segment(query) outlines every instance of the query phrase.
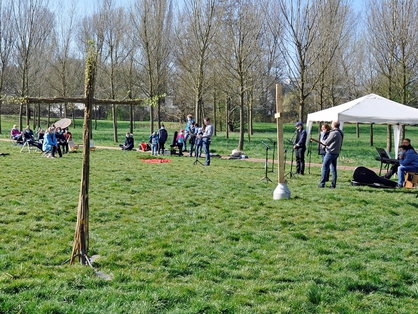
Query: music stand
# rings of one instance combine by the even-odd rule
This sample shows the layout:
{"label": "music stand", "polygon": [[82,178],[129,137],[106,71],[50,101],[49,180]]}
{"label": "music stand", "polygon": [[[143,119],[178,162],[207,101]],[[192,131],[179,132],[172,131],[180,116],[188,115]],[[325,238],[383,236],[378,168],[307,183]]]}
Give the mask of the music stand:
{"label": "music stand", "polygon": [[269,139],[272,143],[273,142],[273,147],[272,162],[272,167],[271,172],[274,173],[274,162],[275,158],[276,146],[276,141],[272,141],[273,140]]}
{"label": "music stand", "polygon": [[294,173],[293,172],[293,167],[294,153],[293,144],[293,140],[289,140],[289,139],[287,140],[289,144],[290,144],[292,148],[291,161],[291,166],[290,170],[287,174],[286,173],[284,177],[289,176],[289,178],[291,178],[296,174]]}
{"label": "music stand", "polygon": [[200,165],[204,166],[204,164],[198,160],[198,148],[196,145],[195,152],[195,162],[194,160],[193,165],[195,165],[199,163]]}
{"label": "music stand", "polygon": [[312,141],[310,141],[308,151],[309,159],[308,174],[310,174],[311,161],[312,149],[311,151],[312,147]]}
{"label": "music stand", "polygon": [[266,151],[265,168],[265,177],[264,177],[256,182],[259,182],[265,180],[268,184],[268,182],[272,182],[273,181],[269,178],[268,178],[267,174],[268,170],[268,150],[270,149],[269,146],[262,141],[262,144],[266,147]]}

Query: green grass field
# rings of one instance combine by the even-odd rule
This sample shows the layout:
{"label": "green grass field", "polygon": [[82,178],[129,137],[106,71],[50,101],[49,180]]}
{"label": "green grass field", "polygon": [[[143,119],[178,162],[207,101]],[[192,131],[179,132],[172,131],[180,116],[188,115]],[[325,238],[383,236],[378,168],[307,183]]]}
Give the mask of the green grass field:
{"label": "green grass field", "polygon": [[[172,156],[169,163],[152,164],[143,162],[146,153],[99,149],[91,153],[90,195],[90,256],[99,256],[93,264],[96,271],[87,266],[62,264],[71,256],[80,187],[82,153],[65,154],[63,158],[45,159],[38,153],[19,153],[20,147],[0,140],[0,151],[9,152],[10,156],[0,156],[1,173],[0,206],[0,313],[415,313],[418,306],[417,242],[418,232],[416,211],[418,206],[417,191],[405,189],[377,189],[351,186],[352,171],[339,171],[337,190],[319,189],[320,167],[312,167],[309,174],[288,179],[288,186],[292,194],[290,200],[273,200],[273,192],[277,184],[277,173],[268,173],[274,183],[258,182],[265,174],[264,163],[235,160],[213,159],[210,168],[193,165],[194,158]],[[344,147],[339,163],[352,166],[378,167],[375,150],[369,145],[368,126],[361,126],[360,138],[356,138],[354,125],[345,125]],[[265,151],[261,141],[275,139],[275,124],[256,124],[256,131],[243,151],[251,157],[264,158]],[[220,155],[228,155],[237,145],[237,133],[227,141],[223,133],[218,133],[211,148]],[[101,122],[94,134],[95,145],[114,146],[110,122]],[[137,144],[148,137],[148,124],[139,124],[134,133]],[[385,126],[375,126],[375,145],[385,147]],[[418,132],[410,126],[406,132],[413,144],[418,145]],[[283,138],[291,138],[295,126],[287,124]],[[76,142],[80,141],[81,128],[76,128],[73,132]],[[95,271],[109,275],[112,280],[103,280]],[[128,124],[119,125],[122,140]],[[182,126],[166,124],[170,132]],[[320,162],[315,150],[311,162]],[[13,121],[3,122],[4,129],[12,125]]]}

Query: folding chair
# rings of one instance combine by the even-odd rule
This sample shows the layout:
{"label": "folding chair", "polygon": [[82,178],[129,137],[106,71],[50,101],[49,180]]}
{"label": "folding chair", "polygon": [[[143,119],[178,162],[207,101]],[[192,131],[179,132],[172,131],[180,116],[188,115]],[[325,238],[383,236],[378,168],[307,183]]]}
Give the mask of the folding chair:
{"label": "folding chair", "polygon": [[80,145],[76,145],[71,138],[70,140],[69,138],[68,143],[69,152],[76,152],[78,150],[79,146]]}
{"label": "folding chair", "polygon": [[47,151],[42,151],[42,157],[49,157],[47,158],[51,157],[51,150],[45,150]]}

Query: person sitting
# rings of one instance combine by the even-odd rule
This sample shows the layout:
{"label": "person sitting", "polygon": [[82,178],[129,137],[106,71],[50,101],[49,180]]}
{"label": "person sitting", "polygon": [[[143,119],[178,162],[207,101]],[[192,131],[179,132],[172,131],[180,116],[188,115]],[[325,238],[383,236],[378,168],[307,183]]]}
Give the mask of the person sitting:
{"label": "person sitting", "polygon": [[29,125],[27,125],[22,135],[23,135],[23,140],[24,142],[29,141],[30,141],[34,140],[34,134],[32,130],[31,130]]}
{"label": "person sitting", "polygon": [[123,149],[121,150],[132,150],[134,147],[134,141],[133,134],[132,134],[128,132],[127,131],[125,139],[125,143],[124,145],[120,144],[119,146]]}
{"label": "person sitting", "polygon": [[22,141],[22,135],[20,131],[18,130],[16,125],[14,125],[13,128],[12,127],[10,134],[11,132],[11,137],[12,139],[17,141],[18,143],[20,139],[21,143]]}
{"label": "person sitting", "polygon": [[37,138],[38,136],[38,141],[41,143],[43,143],[43,141],[45,134],[45,132],[41,127],[38,132]]}
{"label": "person sitting", "polygon": [[398,168],[398,187],[403,187],[405,182],[405,173],[408,172],[418,172],[418,155],[415,151],[410,149],[407,145],[402,145],[400,148],[400,152],[398,157],[399,159],[400,166]]}
{"label": "person sitting", "polygon": [[[393,164],[391,168],[389,170],[384,176],[384,178],[389,179],[393,176],[392,175],[398,172],[398,167],[400,166],[399,162],[394,164]],[[408,150],[413,150],[411,151],[415,152],[415,149],[412,147],[411,142],[409,138],[405,138],[404,140],[403,138],[402,144],[403,146],[407,146],[408,148]],[[399,159],[399,154],[398,157],[397,159]]]}
{"label": "person sitting", "polygon": [[42,149],[44,153],[46,152],[50,152],[48,156],[48,158],[55,158],[55,153],[57,150],[58,145],[56,139],[55,132],[55,128],[51,127],[50,126],[47,130],[46,134],[45,134]]}

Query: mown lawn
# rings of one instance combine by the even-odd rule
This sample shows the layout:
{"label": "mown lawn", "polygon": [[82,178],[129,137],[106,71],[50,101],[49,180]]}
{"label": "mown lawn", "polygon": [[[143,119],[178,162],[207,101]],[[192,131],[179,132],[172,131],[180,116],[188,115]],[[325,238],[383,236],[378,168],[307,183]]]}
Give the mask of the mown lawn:
{"label": "mown lawn", "polygon": [[[0,313],[415,313],[418,305],[417,245],[417,190],[379,189],[351,186],[352,171],[340,171],[337,189],[317,189],[321,169],[313,166],[309,174],[288,179],[288,186],[292,194],[290,200],[272,200],[273,192],[277,184],[277,172],[268,174],[274,183],[258,182],[265,174],[264,164],[238,160],[213,159],[210,168],[193,164],[194,158],[172,156],[169,163],[143,163],[144,153],[99,149],[91,153],[90,203],[90,256],[99,256],[93,264],[95,271],[87,266],[62,264],[70,257],[75,227],[80,184],[82,153],[72,153],[56,159],[46,159],[35,153],[19,153],[20,147],[13,146],[8,142],[0,141],[0,151],[10,152],[10,156],[0,157],[1,174],[0,205]],[[368,136],[356,138],[353,126],[345,126],[346,134],[340,164],[376,166],[374,147],[367,146]],[[274,133],[257,132],[246,153],[252,157],[264,157],[264,146],[259,142],[275,137]],[[236,142],[219,137],[213,140],[213,151],[230,153]],[[384,126],[381,131],[375,130],[376,145],[385,146]],[[97,130],[95,145],[117,145],[106,139],[101,140]],[[96,275],[95,270],[112,277],[107,281]],[[418,141],[412,128],[409,134],[413,145]],[[294,127],[288,124],[285,138],[292,135]],[[148,135],[145,130],[137,133],[138,138]],[[312,160],[319,161],[318,155],[312,154]]]}

